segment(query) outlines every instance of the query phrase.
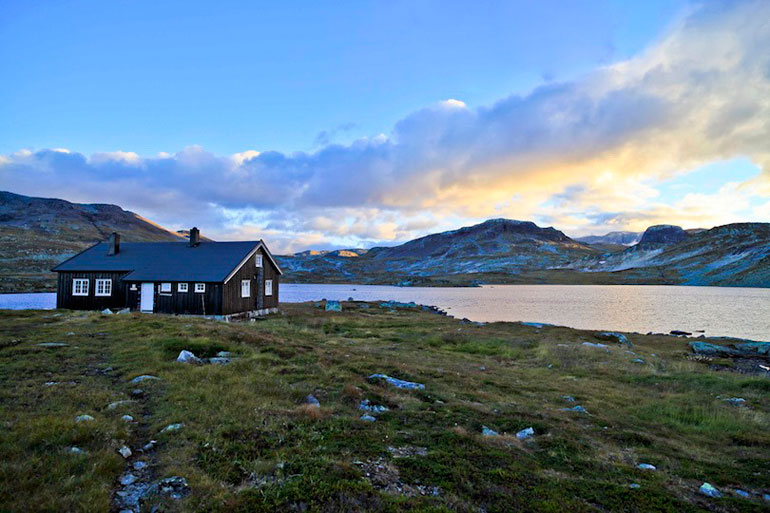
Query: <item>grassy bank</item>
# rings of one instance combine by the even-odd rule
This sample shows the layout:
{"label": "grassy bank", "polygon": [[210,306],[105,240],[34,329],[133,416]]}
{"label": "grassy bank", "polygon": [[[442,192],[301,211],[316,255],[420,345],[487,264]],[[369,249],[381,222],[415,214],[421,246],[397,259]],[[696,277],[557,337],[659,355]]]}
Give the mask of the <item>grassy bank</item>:
{"label": "grassy bank", "polygon": [[[769,507],[760,494],[770,492],[770,379],[711,368],[715,362],[691,360],[684,341],[670,337],[629,335],[636,354],[617,344],[606,350],[581,345],[583,341],[596,342],[592,332],[506,323],[475,325],[421,311],[381,309],[376,304],[344,303],[343,313],[325,312],[311,305],[283,305],[284,314],[254,323],[226,323],[195,318],[67,312],[0,311],[0,511],[109,511],[129,465],[141,460],[151,481],[182,476],[188,485],[178,499],[160,493],[150,496],[142,511],[161,503],[170,511],[663,511],[759,511]],[[182,348],[204,357],[228,350],[235,357],[229,365],[188,365],[174,361]],[[375,372],[425,384],[425,390],[403,390],[367,377]],[[360,419],[362,399],[390,408],[371,423]],[[720,489],[724,498],[708,498],[697,492],[704,480]],[[747,407],[736,407],[722,400],[728,397],[744,397]],[[514,433],[533,427],[535,436],[520,442]],[[302,404],[308,393],[319,399],[320,408]],[[124,444],[134,452],[127,461],[117,451]],[[130,383],[138,375],[154,375],[161,379]],[[499,436],[482,436],[482,425],[496,430]],[[657,471],[638,470],[639,462],[656,465]],[[76,415],[90,414],[95,420],[76,423]],[[563,410],[581,404],[588,414]],[[161,431],[174,422],[184,424],[177,430]],[[735,489],[749,491],[749,500],[736,495]],[[151,440],[158,442],[152,449],[140,450]],[[109,409],[110,402],[133,400]],[[68,344],[56,347],[39,346],[51,342]]]}

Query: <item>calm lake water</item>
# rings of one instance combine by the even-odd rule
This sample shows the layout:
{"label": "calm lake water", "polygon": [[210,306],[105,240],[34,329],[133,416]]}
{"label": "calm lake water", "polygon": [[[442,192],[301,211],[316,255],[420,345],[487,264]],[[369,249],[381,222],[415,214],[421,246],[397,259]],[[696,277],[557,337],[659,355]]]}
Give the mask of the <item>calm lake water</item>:
{"label": "calm lake water", "polygon": [[[709,336],[729,336],[770,341],[770,289],[666,286],[582,285],[498,285],[473,288],[442,288],[375,286],[368,285],[280,284],[281,302],[299,302],[326,299],[347,300],[350,296],[357,300],[394,300],[439,306],[459,319],[465,317],[477,321],[522,321],[539,322],[588,329],[600,329],[637,332],[667,332],[676,329],[694,332],[702,329]],[[55,294],[0,294],[0,308],[24,308],[47,309],[55,307]]]}

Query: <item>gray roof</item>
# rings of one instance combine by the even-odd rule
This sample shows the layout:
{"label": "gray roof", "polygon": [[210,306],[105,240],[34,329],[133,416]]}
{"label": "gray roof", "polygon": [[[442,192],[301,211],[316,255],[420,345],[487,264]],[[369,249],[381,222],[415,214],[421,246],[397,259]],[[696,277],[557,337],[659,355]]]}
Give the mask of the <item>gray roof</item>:
{"label": "gray roof", "polygon": [[203,241],[193,248],[186,242],[151,242],[121,243],[118,254],[113,256],[107,255],[108,243],[104,242],[93,246],[55,267],[53,271],[131,271],[123,280],[152,281],[178,281],[223,282],[228,276],[250,253],[261,245],[268,257],[280,272],[280,270],[262,241],[217,242]]}

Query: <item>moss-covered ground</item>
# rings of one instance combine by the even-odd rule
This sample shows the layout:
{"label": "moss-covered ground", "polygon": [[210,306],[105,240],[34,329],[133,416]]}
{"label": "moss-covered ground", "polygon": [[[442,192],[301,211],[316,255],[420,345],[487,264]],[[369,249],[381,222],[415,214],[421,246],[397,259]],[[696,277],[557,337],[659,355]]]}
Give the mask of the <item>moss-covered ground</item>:
{"label": "moss-covered ground", "polygon": [[[191,492],[181,499],[156,498],[166,511],[696,511],[762,511],[770,505],[761,495],[770,491],[770,379],[715,368],[714,362],[692,360],[683,339],[629,334],[634,354],[621,345],[610,345],[609,351],[581,345],[584,341],[598,342],[589,331],[505,323],[477,325],[413,309],[388,310],[375,304],[343,303],[343,312],[326,312],[310,304],[282,305],[283,313],[257,322],[232,323],[188,317],[101,314],[85,312],[0,311],[0,511],[110,511],[127,462],[116,450],[124,444],[149,465],[153,479],[184,476]],[[189,365],[174,361],[182,348],[204,357],[228,350],[236,357],[229,365]],[[425,384],[425,390],[403,390],[367,377],[375,372]],[[358,404],[364,399],[389,408],[373,422],[362,421]],[[708,498],[697,492],[704,480],[721,490],[723,498]],[[536,435],[520,442],[514,433],[532,426]],[[161,378],[131,385],[130,379],[146,373]],[[319,399],[320,409],[302,404],[308,393]],[[736,407],[722,399],[744,397],[747,406]],[[143,454],[141,447],[153,438],[157,447]],[[171,423],[184,423],[178,431],[160,432]],[[75,423],[76,415],[93,415],[94,421]],[[657,471],[638,470],[639,462],[657,466]],[[107,404],[122,400],[136,400],[110,410]],[[581,404],[588,414],[562,409]],[[482,436],[482,425],[501,435]],[[736,495],[737,488],[751,493],[749,500]],[[48,342],[66,343],[58,347],[39,346]],[[73,445],[86,452],[73,455]],[[135,422],[120,420],[129,413]]]}

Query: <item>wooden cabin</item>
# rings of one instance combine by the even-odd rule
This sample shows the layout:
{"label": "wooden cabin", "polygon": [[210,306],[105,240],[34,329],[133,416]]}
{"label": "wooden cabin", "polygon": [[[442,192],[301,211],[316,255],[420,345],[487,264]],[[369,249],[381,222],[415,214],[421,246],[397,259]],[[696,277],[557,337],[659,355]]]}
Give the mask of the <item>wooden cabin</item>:
{"label": "wooden cabin", "polygon": [[99,243],[74,256],[52,269],[58,274],[57,308],[87,310],[123,308],[150,313],[188,314],[230,317],[237,316],[257,316],[277,312],[279,297],[279,277],[283,273],[263,241],[221,242],[201,241],[199,229],[193,228],[190,232],[189,242],[161,242],[121,243],[119,234],[113,232],[108,242]]}

